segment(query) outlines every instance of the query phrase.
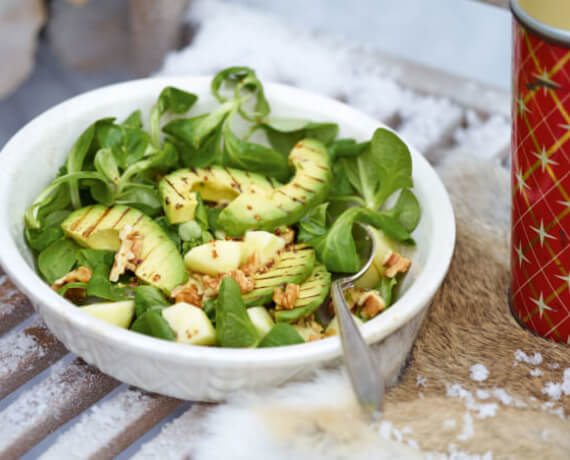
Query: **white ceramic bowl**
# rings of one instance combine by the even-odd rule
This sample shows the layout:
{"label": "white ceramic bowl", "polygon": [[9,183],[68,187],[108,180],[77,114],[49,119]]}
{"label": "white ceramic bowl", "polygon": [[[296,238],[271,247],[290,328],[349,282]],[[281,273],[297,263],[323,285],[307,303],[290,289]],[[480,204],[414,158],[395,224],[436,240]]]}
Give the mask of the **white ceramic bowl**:
{"label": "white ceramic bowl", "polygon": [[[265,385],[277,385],[308,369],[341,356],[341,346],[338,337],[287,347],[264,349],[230,349],[186,346],[149,337],[111,326],[86,314],[58,295],[36,274],[32,255],[23,238],[23,215],[38,193],[52,180],[78,135],[93,121],[99,118],[113,116],[121,119],[139,107],[146,116],[164,86],[173,85],[196,93],[201,97],[191,113],[199,113],[211,109],[216,103],[210,95],[208,76],[146,79],[108,86],[73,98],[51,109],[30,122],[9,141],[0,154],[0,263],[13,281],[30,299],[53,333],[72,351],[104,372],[120,380],[148,390],[190,400],[220,400],[233,391]],[[444,278],[451,259],[455,240],[455,222],[449,198],[437,175],[424,158],[412,146],[414,190],[422,206],[422,218],[413,235],[418,247],[412,252],[413,270],[406,277],[400,297],[394,305],[361,328],[367,343],[373,343],[382,340],[423,312]],[[340,127],[339,136],[367,140],[381,123],[336,101],[284,85],[266,84],[266,92],[274,116],[287,116],[337,122]]]}

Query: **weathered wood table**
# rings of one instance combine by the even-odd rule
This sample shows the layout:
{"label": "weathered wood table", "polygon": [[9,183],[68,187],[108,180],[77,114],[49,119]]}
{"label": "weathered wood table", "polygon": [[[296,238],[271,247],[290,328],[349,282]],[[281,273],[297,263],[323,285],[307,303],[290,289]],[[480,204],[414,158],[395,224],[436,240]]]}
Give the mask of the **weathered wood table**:
{"label": "weathered wood table", "polygon": [[[29,302],[0,270],[0,458],[14,458],[24,455],[28,458],[110,458],[118,455],[122,458],[185,458],[195,433],[196,421],[209,405],[186,402],[129,387],[89,366],[71,353],[50,333]],[[473,149],[474,138],[484,138],[490,130],[493,144],[486,147],[486,156],[507,162],[509,147],[508,125],[510,97],[506,92],[379,53],[376,58],[396,82],[411,93],[417,102],[417,111],[410,111],[408,107],[392,107],[383,121],[410,138],[427,123],[434,125],[417,142],[417,146],[433,162],[437,162],[438,151],[458,148]]]}

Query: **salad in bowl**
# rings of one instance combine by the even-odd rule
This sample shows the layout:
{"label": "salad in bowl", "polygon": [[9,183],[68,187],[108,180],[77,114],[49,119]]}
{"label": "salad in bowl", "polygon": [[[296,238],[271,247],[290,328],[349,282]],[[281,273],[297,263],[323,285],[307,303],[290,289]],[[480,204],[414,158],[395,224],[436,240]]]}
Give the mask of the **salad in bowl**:
{"label": "salad in bowl", "polygon": [[276,347],[314,341],[338,333],[338,324],[328,303],[331,279],[358,271],[370,244],[356,222],[372,228],[376,250],[373,264],[356,284],[344,293],[356,322],[367,322],[389,308],[411,263],[399,248],[415,244],[411,234],[420,221],[420,206],[412,190],[412,160],[407,145],[392,131],[379,127],[368,141],[360,142],[350,138],[336,138],[340,127],[335,123],[273,116],[261,82],[251,68],[233,66],[218,73],[211,82],[211,92],[220,104],[208,113],[193,113],[199,96],[172,86],[163,88],[151,110],[147,130],[138,109],[123,120],[109,118],[94,120],[78,137],[54,180],[40,193],[25,214],[25,241],[35,256],[37,270],[50,287],[87,313],[114,325],[139,333],[183,344],[233,348]]}

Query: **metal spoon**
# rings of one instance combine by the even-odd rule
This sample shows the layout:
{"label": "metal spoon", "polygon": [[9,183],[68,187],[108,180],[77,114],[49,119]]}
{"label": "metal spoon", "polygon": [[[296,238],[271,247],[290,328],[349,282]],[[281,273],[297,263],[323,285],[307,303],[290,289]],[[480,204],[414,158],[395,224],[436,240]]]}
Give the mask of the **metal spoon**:
{"label": "metal spoon", "polygon": [[338,320],[341,340],[343,348],[344,360],[354,392],[362,408],[375,419],[380,418],[384,397],[384,380],[373,357],[370,349],[364,340],[357,326],[353,320],[344,296],[344,289],[352,287],[354,282],[365,273],[373,261],[376,250],[375,240],[369,228],[362,225],[372,242],[372,246],[370,256],[360,271],[349,277],[338,279],[333,282],[331,288],[331,295],[336,316]]}

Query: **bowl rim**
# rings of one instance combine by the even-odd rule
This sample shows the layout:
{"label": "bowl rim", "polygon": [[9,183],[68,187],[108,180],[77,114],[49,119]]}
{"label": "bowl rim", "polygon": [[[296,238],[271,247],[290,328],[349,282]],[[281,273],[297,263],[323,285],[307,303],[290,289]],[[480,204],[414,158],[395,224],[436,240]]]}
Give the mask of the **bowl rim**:
{"label": "bowl rim", "polygon": [[[303,344],[262,349],[239,349],[212,347],[187,346],[140,334],[108,324],[76,308],[69,308],[73,305],[53,291],[26,262],[10,233],[8,218],[9,199],[13,173],[24,160],[18,159],[18,152],[29,136],[42,131],[51,121],[77,106],[105,100],[111,94],[141,94],[152,91],[156,94],[166,85],[188,88],[209,86],[212,76],[183,76],[146,78],[109,85],[86,92],[66,100],[37,116],[18,131],[6,144],[0,152],[1,165],[0,172],[0,262],[6,274],[26,296],[50,309],[62,321],[94,339],[107,341],[112,346],[134,349],[141,354],[170,361],[200,363],[215,368],[253,367],[259,365],[270,368],[325,360],[341,356],[341,345],[338,336]],[[409,148],[412,156],[414,181],[418,176],[419,170],[429,196],[428,203],[437,206],[437,219],[433,219],[432,247],[418,276],[399,299],[378,317],[362,326],[361,331],[366,341],[372,343],[386,337],[405,324],[429,303],[445,277],[454,251],[456,231],[454,213],[449,196],[437,174],[427,161],[410,143],[403,139]],[[315,107],[317,112],[328,113],[340,112],[353,119],[355,125],[381,127],[395,131],[381,122],[336,100],[304,90],[277,83],[263,83],[267,94],[284,99],[302,99]]]}

